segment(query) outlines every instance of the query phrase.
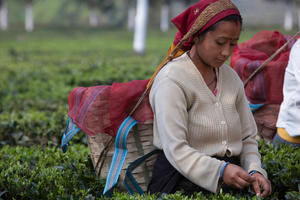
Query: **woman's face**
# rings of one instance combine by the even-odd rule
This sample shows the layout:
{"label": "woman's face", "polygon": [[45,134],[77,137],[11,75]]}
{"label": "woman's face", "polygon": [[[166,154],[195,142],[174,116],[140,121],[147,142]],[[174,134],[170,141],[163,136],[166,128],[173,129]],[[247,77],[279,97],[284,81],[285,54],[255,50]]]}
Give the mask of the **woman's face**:
{"label": "woman's face", "polygon": [[190,56],[194,63],[199,67],[203,66],[204,67],[219,67],[231,56],[239,38],[241,29],[240,24],[241,23],[229,21],[222,21],[217,24],[215,29],[206,33],[202,38],[196,39],[195,43],[192,48],[190,52]]}

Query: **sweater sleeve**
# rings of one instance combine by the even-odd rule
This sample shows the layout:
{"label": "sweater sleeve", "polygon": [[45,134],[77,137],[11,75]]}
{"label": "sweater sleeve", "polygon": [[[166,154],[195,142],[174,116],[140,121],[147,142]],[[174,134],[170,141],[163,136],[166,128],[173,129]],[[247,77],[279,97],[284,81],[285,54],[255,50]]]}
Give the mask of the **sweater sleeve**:
{"label": "sweater sleeve", "polygon": [[256,140],[257,129],[255,121],[250,109],[249,104],[246,98],[242,84],[241,84],[236,104],[238,113],[240,117],[242,129],[242,151],[240,157],[241,161],[241,165],[248,173],[254,170],[258,171],[262,174],[267,178],[267,174],[265,170],[261,168],[261,157],[258,151],[258,144]]}
{"label": "sweater sleeve", "polygon": [[215,193],[219,191],[219,175],[221,168],[225,162],[218,160],[198,151],[190,146],[187,140],[188,129],[187,128],[188,121],[187,100],[183,89],[174,81],[166,77],[159,81],[159,83],[155,84],[150,93],[150,103],[155,114],[154,121],[154,128],[157,130],[159,139],[163,150],[168,160],[172,165],[176,169],[185,177],[194,183],[205,189]]}

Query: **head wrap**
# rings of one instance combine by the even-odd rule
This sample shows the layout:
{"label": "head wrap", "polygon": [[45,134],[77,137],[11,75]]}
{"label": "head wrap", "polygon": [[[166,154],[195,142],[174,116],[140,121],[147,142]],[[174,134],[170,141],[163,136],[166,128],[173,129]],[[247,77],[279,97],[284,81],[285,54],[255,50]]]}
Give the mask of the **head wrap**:
{"label": "head wrap", "polygon": [[193,39],[201,33],[208,29],[210,27],[217,23],[217,22],[230,15],[240,15],[239,11],[233,3],[229,0],[200,0],[199,2],[186,9],[186,10],[170,21],[177,27],[178,31],[175,37],[173,44],[176,45],[184,38],[184,36],[188,37],[186,42],[182,43],[181,49],[190,49],[193,43]]}

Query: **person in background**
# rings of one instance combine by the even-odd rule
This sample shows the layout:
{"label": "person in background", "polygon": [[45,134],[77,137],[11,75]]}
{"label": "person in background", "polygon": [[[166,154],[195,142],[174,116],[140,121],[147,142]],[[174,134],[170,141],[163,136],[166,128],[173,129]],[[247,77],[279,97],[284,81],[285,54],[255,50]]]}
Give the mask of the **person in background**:
{"label": "person in background", "polygon": [[276,126],[277,126],[277,132],[273,140],[273,145],[278,145],[282,144],[291,145],[294,147],[300,147],[300,40],[297,40],[293,46],[290,54],[289,61],[285,73],[283,89],[283,94],[284,98],[282,104],[281,104]]}
{"label": "person in background", "polygon": [[151,193],[173,193],[179,190],[183,190],[185,194],[192,194],[199,191],[217,193],[222,187],[225,192],[233,189],[242,190],[252,186],[256,195],[265,197],[270,195],[272,191],[270,182],[267,178],[267,173],[261,166],[261,160],[256,139],[257,128],[244,93],[243,84],[237,74],[228,66],[224,63],[231,55],[239,39],[242,25],[242,19],[239,11],[230,0],[201,0],[176,17],[172,21],[178,29],[174,42],[169,51],[168,60],[164,67],[159,69],[150,92],[149,99],[154,115],[154,145],[161,150],[154,165],[152,177],[147,190]]}

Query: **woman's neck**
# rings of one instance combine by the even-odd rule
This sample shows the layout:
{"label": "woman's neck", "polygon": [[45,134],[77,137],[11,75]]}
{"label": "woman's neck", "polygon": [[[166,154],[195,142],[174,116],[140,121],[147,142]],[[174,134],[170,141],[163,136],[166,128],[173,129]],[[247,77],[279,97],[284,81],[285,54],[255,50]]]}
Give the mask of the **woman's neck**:
{"label": "woman's neck", "polygon": [[210,66],[204,62],[200,56],[198,56],[198,54],[192,52],[194,51],[189,51],[188,54],[188,55],[198,70],[201,74],[205,81],[205,82],[209,82],[209,80],[211,80],[216,76],[213,67]]}

